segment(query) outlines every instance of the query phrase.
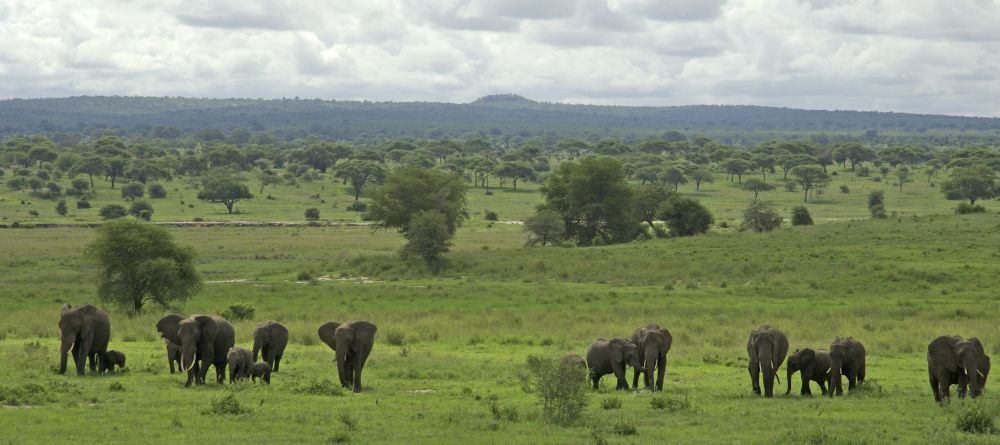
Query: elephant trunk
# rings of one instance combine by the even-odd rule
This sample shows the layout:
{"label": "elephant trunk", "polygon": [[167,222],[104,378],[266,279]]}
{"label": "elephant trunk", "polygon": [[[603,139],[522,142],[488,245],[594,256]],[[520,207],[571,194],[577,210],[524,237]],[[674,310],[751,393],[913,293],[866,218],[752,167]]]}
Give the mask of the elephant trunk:
{"label": "elephant trunk", "polygon": [[840,388],[842,368],[841,360],[834,358],[832,361],[829,373],[828,394],[829,397],[833,397],[836,391]]}
{"label": "elephant trunk", "polygon": [[188,343],[184,343],[181,347],[180,368],[185,372],[190,372],[194,367],[196,363],[196,354],[195,345]]}
{"label": "elephant trunk", "polygon": [[[69,352],[72,351],[75,344],[75,336],[71,335],[65,335],[61,337],[60,354],[60,359],[59,374],[61,375],[65,374],[67,366]],[[74,355],[74,365],[76,361],[76,357]]]}

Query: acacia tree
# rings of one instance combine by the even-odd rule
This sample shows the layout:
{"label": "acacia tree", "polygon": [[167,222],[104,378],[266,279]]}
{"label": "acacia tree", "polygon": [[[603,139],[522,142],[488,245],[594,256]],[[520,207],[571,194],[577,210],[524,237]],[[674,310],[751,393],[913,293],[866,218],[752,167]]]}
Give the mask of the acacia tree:
{"label": "acacia tree", "polygon": [[557,171],[553,172],[542,189],[548,208],[560,214],[563,218],[566,229],[566,236],[576,240],[578,245],[587,246],[598,242],[606,244],[626,242],[632,240],[638,231],[638,224],[633,214],[633,193],[626,181],[622,165],[618,160],[606,157],[588,157],[575,162],[567,162],[560,165]]}
{"label": "acacia tree", "polygon": [[537,177],[536,171],[527,162],[521,161],[511,161],[504,164],[497,169],[495,173],[498,177],[503,177],[511,179],[513,184],[513,190],[516,191],[518,180],[531,180]]}
{"label": "acacia tree", "polygon": [[896,171],[896,175],[899,181],[899,191],[902,192],[904,183],[909,179],[910,175],[910,171],[908,167],[904,166],[900,166]]}
{"label": "acacia tree", "polygon": [[975,205],[975,202],[980,199],[989,199],[993,197],[995,192],[995,185],[994,172],[988,168],[983,166],[975,166],[977,167],[955,168],[950,172],[950,178],[941,184],[941,189],[948,200],[963,200],[968,199],[971,205]]}
{"label": "acacia tree", "polygon": [[796,177],[796,182],[802,186],[804,190],[804,201],[807,202],[810,191],[825,187],[831,181],[831,177],[823,171],[822,167],[818,165],[801,165],[791,169],[790,173]]}
{"label": "acacia tree", "polygon": [[254,198],[248,188],[239,178],[227,173],[218,172],[206,174],[202,181],[203,185],[202,190],[198,193],[197,198],[212,203],[221,203],[226,207],[227,213],[231,214],[235,203],[239,201]]}
{"label": "acacia tree", "polygon": [[700,185],[703,183],[710,183],[714,182],[714,175],[711,170],[707,167],[701,167],[691,172],[691,179],[695,182],[696,186],[696,190],[700,190]]}
{"label": "acacia tree", "polygon": [[672,166],[665,168],[660,176],[662,182],[673,187],[675,193],[678,189],[680,184],[686,183],[687,181],[683,171],[677,167]]}
{"label": "acacia tree", "polygon": [[565,225],[560,215],[552,210],[543,209],[536,212],[536,214],[525,219],[523,229],[524,231],[529,233],[528,246],[532,246],[540,244],[544,247],[547,244],[555,244],[563,237],[565,230]]}
{"label": "acacia tree", "polygon": [[662,186],[652,185],[645,185],[637,188],[635,192],[634,207],[635,205],[635,213],[639,220],[647,223],[651,230],[657,230],[653,222],[656,218],[659,209],[665,201],[674,196],[673,192]]}
{"label": "acacia tree", "polygon": [[100,156],[87,156],[78,161],[73,167],[74,171],[87,174],[90,182],[90,188],[96,192],[96,188],[94,186],[93,175],[100,175],[106,172],[109,169],[106,163]]}
{"label": "acacia tree", "polygon": [[752,178],[746,183],[742,184],[741,189],[752,192],[754,195],[754,201],[756,201],[760,192],[773,191],[776,187],[763,181],[756,179]]}
{"label": "acacia tree", "polygon": [[97,262],[99,267],[97,292],[101,298],[126,310],[130,316],[139,315],[146,304],[155,303],[165,307],[186,300],[200,289],[201,279],[194,267],[194,254],[192,250],[175,244],[171,235],[163,228],[131,220],[118,220],[102,225],[98,230],[97,238],[86,247],[86,254]]}
{"label": "acacia tree", "polygon": [[334,169],[334,177],[350,183],[354,193],[355,201],[358,201],[364,186],[369,183],[381,183],[385,177],[385,169],[380,165],[372,161],[353,159],[338,164]]}

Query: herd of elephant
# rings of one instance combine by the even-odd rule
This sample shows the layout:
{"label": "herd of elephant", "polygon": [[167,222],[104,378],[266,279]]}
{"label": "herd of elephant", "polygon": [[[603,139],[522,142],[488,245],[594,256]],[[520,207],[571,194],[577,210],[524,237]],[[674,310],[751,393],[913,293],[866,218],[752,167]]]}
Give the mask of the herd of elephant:
{"label": "herd of elephant", "polygon": [[[178,371],[187,373],[186,386],[204,384],[209,367],[214,366],[218,383],[224,383],[226,367],[230,370],[229,381],[248,380],[256,382],[257,378],[269,385],[272,372],[278,372],[289,337],[288,328],[276,321],[265,321],[257,325],[254,331],[252,351],[235,345],[235,329],[226,319],[213,315],[193,315],[189,317],[173,314],[161,318],[154,327],[165,341],[167,359],[171,373]],[[125,356],[120,352],[107,349],[110,338],[110,319],[106,312],[90,304],[71,306],[67,304],[62,307],[59,322],[61,337],[59,374],[65,374],[68,356],[72,356],[78,374],[83,375],[88,362],[91,371],[101,373],[125,367]],[[362,392],[361,373],[373,347],[377,326],[365,321],[338,322],[332,321],[321,325],[317,332],[320,339],[334,351],[341,386]]]}
{"label": "herd of elephant", "polygon": [[[278,372],[289,337],[288,328],[276,321],[263,321],[254,329],[252,351],[235,346],[235,329],[225,318],[212,315],[167,315],[159,320],[155,327],[165,341],[170,372],[175,373],[175,361],[179,371],[188,373],[185,385],[204,384],[209,367],[214,365],[217,383],[224,383],[227,365],[230,370],[230,383],[240,380],[262,381],[269,384],[272,372]],[[626,368],[633,367],[632,388],[638,387],[640,374],[647,389],[662,392],[668,353],[673,343],[670,331],[654,323],[635,330],[630,338],[598,339],[591,344],[584,357],[571,353],[562,360],[585,369],[596,390],[603,375],[614,374],[617,381],[616,388],[627,390]],[[788,358],[785,395],[791,392],[791,379],[796,372],[801,373],[801,395],[811,395],[810,382],[817,383],[823,395],[843,395],[842,376],[848,379],[848,392],[864,383],[866,372],[866,351],[862,343],[850,337],[837,337],[828,350],[805,348],[796,350]],[[981,396],[989,373],[990,361],[981,342],[976,337],[941,336],[929,343],[927,356],[929,380],[936,402],[947,403],[951,385],[957,385],[959,398]],[[63,306],[59,321],[61,337],[59,374],[65,374],[68,356],[71,352],[78,374],[82,375],[88,360],[91,371],[102,373],[125,367],[125,356],[120,352],[107,349],[110,336],[110,320],[106,312],[92,305]],[[365,321],[339,322],[331,321],[321,325],[317,332],[320,339],[334,351],[341,386],[360,393],[362,370],[373,348],[377,326]],[[775,381],[789,351],[787,336],[775,327],[764,325],[753,330],[747,342],[748,368],[754,394],[772,398]]]}
{"label": "herd of elephant", "polygon": [[[626,367],[630,365],[634,369],[632,386],[637,388],[639,376],[643,375],[646,388],[662,392],[666,361],[672,342],[671,332],[655,323],[635,330],[631,338],[598,339],[591,344],[586,353],[586,359],[574,353],[567,354],[563,360],[587,369],[594,388],[598,388],[600,379],[605,375],[614,374],[617,380],[616,388],[627,390]],[[802,384],[800,394],[811,395],[810,382],[816,382],[823,396],[843,395],[842,376],[847,378],[849,392],[864,383],[866,372],[866,350],[861,342],[851,337],[836,337],[828,350],[805,348],[795,350],[788,358],[785,395],[791,393],[791,379],[796,372],[801,373]],[[980,341],[974,337],[967,339],[957,336],[940,336],[929,343],[927,356],[929,381],[936,402],[946,403],[950,396],[950,385],[957,385],[959,398],[964,398],[967,393],[974,398],[982,394],[990,368],[990,361]],[[773,397],[775,379],[780,384],[778,372],[789,351],[789,343],[786,335],[775,327],[764,325],[753,330],[747,342],[748,366],[753,394]]]}

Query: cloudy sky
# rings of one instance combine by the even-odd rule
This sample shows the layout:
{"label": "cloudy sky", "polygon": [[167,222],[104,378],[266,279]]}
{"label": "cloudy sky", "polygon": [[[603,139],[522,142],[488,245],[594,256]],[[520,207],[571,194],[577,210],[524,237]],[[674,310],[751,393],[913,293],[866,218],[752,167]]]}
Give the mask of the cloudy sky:
{"label": "cloudy sky", "polygon": [[634,105],[749,104],[826,109],[853,109],[1000,116],[1000,0],[298,0],[87,0],[5,0],[0,3],[0,97],[45,97],[75,95],[175,95],[205,97],[307,97],[311,98],[467,102],[485,94],[511,92],[542,101]]}

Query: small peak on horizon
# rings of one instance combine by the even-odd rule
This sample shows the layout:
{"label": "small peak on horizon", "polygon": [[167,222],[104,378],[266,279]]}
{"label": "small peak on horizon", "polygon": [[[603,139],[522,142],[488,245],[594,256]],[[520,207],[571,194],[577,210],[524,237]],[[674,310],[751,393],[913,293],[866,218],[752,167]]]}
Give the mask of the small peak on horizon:
{"label": "small peak on horizon", "polygon": [[527,98],[518,94],[506,93],[504,94],[494,94],[483,96],[470,103],[472,104],[537,104],[538,102]]}

